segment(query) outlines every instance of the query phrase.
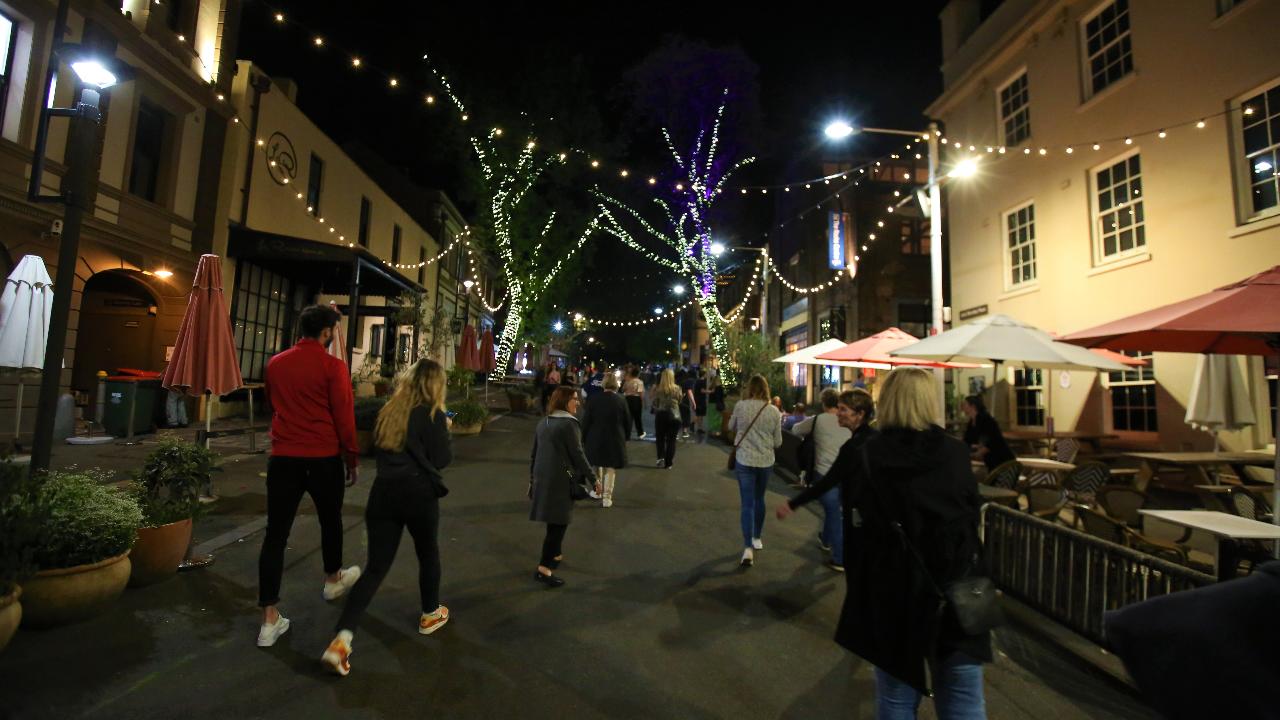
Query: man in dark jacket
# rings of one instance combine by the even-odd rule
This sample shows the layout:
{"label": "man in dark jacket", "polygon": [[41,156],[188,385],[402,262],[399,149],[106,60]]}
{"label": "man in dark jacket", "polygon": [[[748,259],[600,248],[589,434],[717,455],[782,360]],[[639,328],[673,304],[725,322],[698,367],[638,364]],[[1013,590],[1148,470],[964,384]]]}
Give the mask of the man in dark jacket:
{"label": "man in dark jacket", "polygon": [[591,465],[596,468],[602,487],[602,506],[607,508],[612,506],[617,470],[626,466],[626,441],[630,423],[628,407],[624,399],[618,392],[618,379],[610,372],[602,377],[602,392],[587,397],[581,421],[586,456]]}

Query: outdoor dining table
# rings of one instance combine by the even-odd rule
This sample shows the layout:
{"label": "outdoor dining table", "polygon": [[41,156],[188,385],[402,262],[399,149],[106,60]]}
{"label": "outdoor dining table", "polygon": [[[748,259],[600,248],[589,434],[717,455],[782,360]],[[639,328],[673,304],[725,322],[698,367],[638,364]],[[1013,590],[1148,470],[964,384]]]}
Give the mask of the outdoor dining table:
{"label": "outdoor dining table", "polygon": [[1018,501],[1019,493],[1015,490],[980,484],[978,486],[979,493],[984,501],[992,502],[1016,508]]}
{"label": "outdoor dining table", "polygon": [[1106,440],[1119,439],[1118,435],[1102,432],[1078,431],[1063,431],[1049,432],[1045,430],[1008,430],[1003,433],[1004,439],[1023,442],[1033,446],[1036,442],[1044,442],[1051,447],[1053,440],[1068,439],[1073,439],[1090,445],[1092,450],[1096,454],[1101,452],[1101,441]]}
{"label": "outdoor dining table", "polygon": [[[1214,536],[1217,541],[1215,545],[1215,571],[1220,581],[1235,578],[1236,566],[1234,548],[1235,542],[1241,540],[1280,540],[1280,526],[1221,512],[1208,510],[1157,510],[1139,509],[1140,514],[1179,526],[1204,531]],[[1224,544],[1228,546],[1224,553]]]}
{"label": "outdoor dining table", "polygon": [[1193,473],[1194,484],[1219,484],[1215,475],[1210,472],[1211,468],[1229,466],[1244,483],[1248,478],[1246,467],[1271,468],[1275,461],[1272,455],[1262,452],[1131,452],[1124,453],[1124,457],[1136,459],[1141,463],[1135,485],[1140,490],[1145,491],[1150,482],[1158,473],[1161,467],[1175,468]]}

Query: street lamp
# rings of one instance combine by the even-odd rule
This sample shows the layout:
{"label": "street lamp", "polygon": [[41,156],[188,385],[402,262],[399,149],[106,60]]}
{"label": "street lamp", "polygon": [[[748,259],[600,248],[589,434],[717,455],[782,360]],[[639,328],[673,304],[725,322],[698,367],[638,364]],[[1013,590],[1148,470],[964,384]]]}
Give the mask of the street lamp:
{"label": "street lamp", "polygon": [[682,296],[685,291],[684,285],[675,285],[672,289],[673,293],[678,296]]}
{"label": "street lamp", "polygon": [[552,328],[554,332],[558,333],[563,331],[564,327],[563,323],[558,320],[553,323]]}
{"label": "street lamp", "polygon": [[474,280],[468,279],[463,281],[463,285],[467,292],[469,292],[475,284]]}
{"label": "street lamp", "polygon": [[718,241],[714,241],[710,247],[710,251],[713,256],[718,257],[724,253],[726,249],[725,245]]}
{"label": "street lamp", "polygon": [[[132,77],[133,68],[109,55],[100,55],[95,48],[58,41],[66,32],[70,0],[60,0],[57,7],[44,84],[27,198],[34,203],[57,203],[65,205],[52,304],[44,359],[30,466],[32,473],[48,469],[53,441],[54,424],[77,266],[78,249],[84,214],[88,211],[98,142],[98,128],[102,118],[100,107],[101,93],[116,84]],[[54,117],[68,117],[71,121],[67,137],[62,191],[54,196],[41,192],[48,136],[48,123]],[[82,84],[79,98],[73,108],[52,108],[49,95],[59,60],[69,64]]]}
{"label": "street lamp", "polygon": [[[941,135],[936,122],[931,122],[925,132],[882,128],[858,127],[839,119],[826,125],[825,134],[833,140],[840,140],[857,133],[869,133],[909,137],[927,140],[928,158],[928,177],[930,233],[931,311],[931,335],[940,334],[943,330],[942,210],[941,202],[939,168],[939,139]],[[943,416],[940,420],[945,421],[946,408],[945,387],[942,370],[935,368],[939,409]],[[949,173],[949,177],[970,177],[976,170],[976,160],[970,159],[962,162]]]}

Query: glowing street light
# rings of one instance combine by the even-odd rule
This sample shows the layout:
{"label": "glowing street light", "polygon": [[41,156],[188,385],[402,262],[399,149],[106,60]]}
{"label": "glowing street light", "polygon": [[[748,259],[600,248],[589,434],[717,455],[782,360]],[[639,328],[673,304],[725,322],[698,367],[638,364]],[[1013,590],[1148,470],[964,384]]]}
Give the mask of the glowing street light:
{"label": "glowing street light", "polygon": [[676,285],[672,288],[672,292],[676,295],[679,296],[683,295],[685,291],[685,287],[682,285]]}
{"label": "glowing street light", "polygon": [[726,249],[725,245],[722,243],[717,241],[712,243],[710,247],[710,251],[713,256],[718,257],[724,253]]}
{"label": "glowing street light", "polygon": [[660,315],[663,313],[663,309],[660,307],[655,307],[654,306],[653,311],[655,315]]}
{"label": "glowing street light", "polygon": [[855,128],[847,122],[842,120],[836,120],[831,122],[825,127],[824,132],[827,137],[834,140],[843,139],[855,133]]}
{"label": "glowing street light", "polygon": [[563,323],[558,320],[553,323],[552,327],[553,331],[558,333],[563,331],[564,327]]}
{"label": "glowing street light", "polygon": [[959,162],[948,172],[947,177],[954,178],[969,178],[976,174],[978,166],[978,157],[970,157]]}

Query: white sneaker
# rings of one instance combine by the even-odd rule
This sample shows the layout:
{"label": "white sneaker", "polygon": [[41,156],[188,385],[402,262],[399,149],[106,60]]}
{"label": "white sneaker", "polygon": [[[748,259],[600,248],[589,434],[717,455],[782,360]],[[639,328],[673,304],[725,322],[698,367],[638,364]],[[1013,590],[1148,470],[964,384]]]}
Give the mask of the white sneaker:
{"label": "white sneaker", "polygon": [[351,669],[349,658],[352,652],[350,644],[341,637],[335,637],[321,657],[322,662],[333,672],[341,676],[347,676]]}
{"label": "white sneaker", "polygon": [[753,565],[753,550],[750,548],[746,548],[743,552],[740,563],[741,566],[745,567],[749,567]]}
{"label": "white sneaker", "polygon": [[353,586],[360,576],[361,570],[359,566],[352,566],[339,571],[339,579],[335,582],[325,581],[322,594],[324,599],[330,601],[339,598],[343,595]]}
{"label": "white sneaker", "polygon": [[602,501],[602,507],[607,508],[612,507],[613,503],[611,498],[604,498]]}
{"label": "white sneaker", "polygon": [[762,541],[758,538],[753,538],[752,543],[752,547],[756,550],[762,550],[764,547]]}
{"label": "white sneaker", "polygon": [[290,621],[280,613],[274,623],[261,625],[257,640],[257,646],[263,648],[274,646],[275,642],[289,629]]}
{"label": "white sneaker", "polygon": [[655,464],[656,465],[654,466],[659,468],[663,467],[665,463],[663,459],[658,459]]}

